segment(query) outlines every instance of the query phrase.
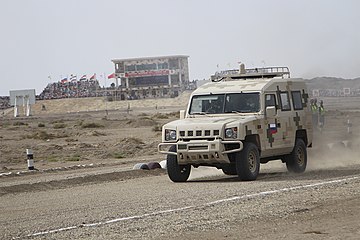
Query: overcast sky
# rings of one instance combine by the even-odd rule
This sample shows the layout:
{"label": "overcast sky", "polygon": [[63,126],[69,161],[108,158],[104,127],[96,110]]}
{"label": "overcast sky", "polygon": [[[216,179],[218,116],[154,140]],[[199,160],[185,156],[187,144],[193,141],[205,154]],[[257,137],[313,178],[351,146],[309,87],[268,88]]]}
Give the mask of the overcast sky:
{"label": "overcast sky", "polygon": [[346,78],[360,78],[360,1],[354,0],[243,0],[84,0],[0,0],[0,28],[1,32],[0,45],[0,95],[9,95],[9,90],[36,89],[36,94],[40,93],[49,82],[59,81],[61,77],[97,73],[101,85],[110,84],[110,80],[105,81],[99,76],[104,73],[108,75],[115,70],[111,60],[116,59],[149,56],[178,55],[189,55],[190,80],[207,78],[218,69],[236,68],[239,61],[245,63],[246,67],[277,66],[289,66],[292,76],[308,78],[320,76],[330,76]]}

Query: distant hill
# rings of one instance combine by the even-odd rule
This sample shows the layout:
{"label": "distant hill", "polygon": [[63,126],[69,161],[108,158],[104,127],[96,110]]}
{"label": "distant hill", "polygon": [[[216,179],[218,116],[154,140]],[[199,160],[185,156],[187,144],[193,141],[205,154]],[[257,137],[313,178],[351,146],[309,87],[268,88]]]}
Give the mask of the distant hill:
{"label": "distant hill", "polygon": [[[309,79],[305,79],[306,82],[310,90],[311,89],[340,89],[347,88],[356,89],[360,89],[360,76],[359,78],[351,79],[347,79],[331,77],[317,77],[315,78]],[[197,83],[197,87],[198,87],[206,83],[210,82],[210,80],[198,80]]]}
{"label": "distant hill", "polygon": [[333,89],[338,89],[347,88],[360,89],[360,77],[358,78],[352,79],[348,79],[329,77],[315,77],[317,78],[310,79],[306,79],[307,85],[308,83],[309,88],[314,89],[322,89],[326,88]]}
{"label": "distant hill", "polygon": [[306,83],[307,83],[310,94],[316,96],[332,97],[339,96],[360,96],[360,78],[348,79],[339,78],[331,77],[317,77],[312,79],[306,79]]}

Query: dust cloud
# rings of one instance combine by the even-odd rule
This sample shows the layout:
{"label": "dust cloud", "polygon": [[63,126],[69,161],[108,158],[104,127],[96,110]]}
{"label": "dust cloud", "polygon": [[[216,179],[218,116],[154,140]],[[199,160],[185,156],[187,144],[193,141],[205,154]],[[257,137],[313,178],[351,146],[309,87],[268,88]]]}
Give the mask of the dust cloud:
{"label": "dust cloud", "polygon": [[205,167],[193,168],[192,166],[191,172],[189,178],[189,180],[192,180],[202,178],[210,177],[220,175],[224,175],[224,173],[220,170],[213,167]]}
{"label": "dust cloud", "polygon": [[351,141],[347,140],[341,141],[336,142],[336,139],[335,142],[322,145],[309,150],[308,163],[308,170],[314,170],[331,169],[339,167],[339,168],[344,167],[348,167],[356,164],[360,164],[360,146],[359,141]]}
{"label": "dust cloud", "polygon": [[[308,150],[308,170],[321,170],[323,169],[348,167],[355,165],[360,164],[360,139],[358,121],[360,118],[360,114],[357,112],[329,112],[326,125],[323,132],[314,132],[313,147]],[[353,124],[352,123],[351,128],[347,127],[346,123],[349,118]]]}

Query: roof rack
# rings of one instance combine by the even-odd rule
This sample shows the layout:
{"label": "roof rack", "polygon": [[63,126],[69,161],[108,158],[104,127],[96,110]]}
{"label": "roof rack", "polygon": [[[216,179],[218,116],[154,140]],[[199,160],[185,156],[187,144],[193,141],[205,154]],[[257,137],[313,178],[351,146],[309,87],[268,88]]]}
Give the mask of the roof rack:
{"label": "roof rack", "polygon": [[224,80],[228,78],[233,79],[241,79],[262,78],[273,78],[275,77],[290,78],[290,72],[288,67],[269,67],[259,68],[245,69],[245,67],[241,65],[240,64],[240,69],[236,69],[226,70],[220,72],[216,72],[215,74],[211,76],[211,80],[212,82],[216,82]]}

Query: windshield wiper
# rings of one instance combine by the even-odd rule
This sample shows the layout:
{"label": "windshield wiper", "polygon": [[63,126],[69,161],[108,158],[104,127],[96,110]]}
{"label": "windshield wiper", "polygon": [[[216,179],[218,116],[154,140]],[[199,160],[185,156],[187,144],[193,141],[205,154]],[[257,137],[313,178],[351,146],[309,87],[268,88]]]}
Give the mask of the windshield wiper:
{"label": "windshield wiper", "polygon": [[246,113],[250,113],[254,112],[255,113],[254,111],[250,110],[245,110],[237,111],[233,110],[232,112],[231,110],[231,113],[235,113],[239,114]]}
{"label": "windshield wiper", "polygon": [[245,113],[243,111],[239,111],[234,110],[230,111],[223,112],[225,113],[233,113],[240,114]]}
{"label": "windshield wiper", "polygon": [[205,112],[194,112],[190,114],[194,115],[207,115],[207,113]]}

